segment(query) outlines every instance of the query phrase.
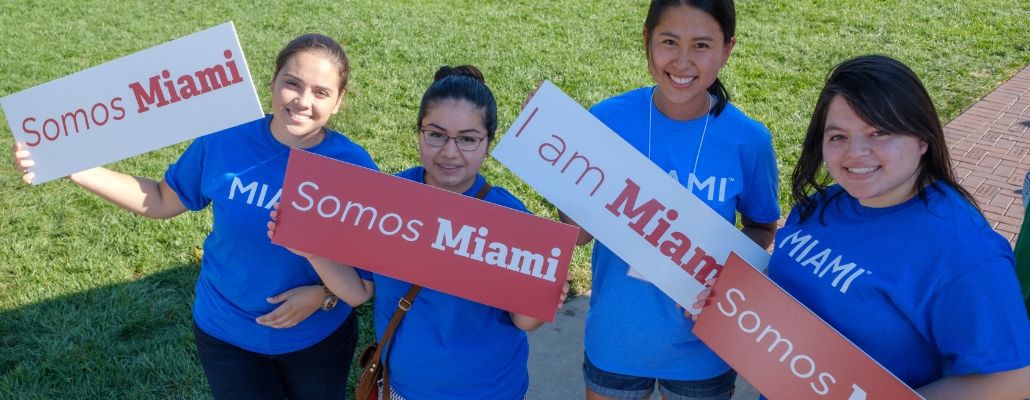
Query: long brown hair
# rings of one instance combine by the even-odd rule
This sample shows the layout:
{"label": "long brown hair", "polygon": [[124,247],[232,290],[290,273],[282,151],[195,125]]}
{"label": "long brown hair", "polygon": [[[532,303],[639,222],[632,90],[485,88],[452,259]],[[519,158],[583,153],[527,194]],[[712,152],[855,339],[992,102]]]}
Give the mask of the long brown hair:
{"label": "long brown hair", "polygon": [[802,221],[813,214],[817,205],[810,196],[813,192],[820,194],[832,183],[828,174],[820,170],[823,159],[822,145],[825,126],[830,103],[837,96],[844,98],[858,115],[869,125],[890,133],[913,136],[927,142],[927,151],[921,156],[920,169],[915,183],[920,198],[925,200],[925,190],[931,183],[938,182],[951,186],[973,205],[979,209],[973,196],[958,184],[952,171],[950,159],[939,116],[927,91],[915,73],[901,62],[883,55],[865,55],[842,62],[832,69],[817,101],[802,147],[801,155],[792,173],[792,201],[798,207]]}
{"label": "long brown hair", "polygon": [[272,76],[272,81],[274,81],[280,71],[287,61],[295,54],[302,52],[311,52],[326,58],[336,67],[340,83],[338,89],[339,92],[346,90],[350,71],[349,66],[349,61],[346,53],[342,47],[333,39],[323,35],[314,33],[310,33],[299,36],[288,43],[278,54],[276,58],[274,72]]}

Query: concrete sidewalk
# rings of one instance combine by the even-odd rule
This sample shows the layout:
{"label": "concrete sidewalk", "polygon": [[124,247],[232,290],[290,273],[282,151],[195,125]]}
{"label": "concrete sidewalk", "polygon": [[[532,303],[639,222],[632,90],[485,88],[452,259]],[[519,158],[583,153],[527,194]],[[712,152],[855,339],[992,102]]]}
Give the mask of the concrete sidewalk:
{"label": "concrete sidewalk", "polygon": [[[546,324],[536,331],[529,333],[530,350],[529,361],[530,383],[528,400],[559,400],[580,399],[584,398],[584,386],[582,374],[584,325],[590,298],[589,293],[575,298],[564,305],[553,324]],[[758,393],[746,382],[738,377],[737,390],[733,400],[748,400],[757,399]],[[652,398],[659,399],[657,392]]]}

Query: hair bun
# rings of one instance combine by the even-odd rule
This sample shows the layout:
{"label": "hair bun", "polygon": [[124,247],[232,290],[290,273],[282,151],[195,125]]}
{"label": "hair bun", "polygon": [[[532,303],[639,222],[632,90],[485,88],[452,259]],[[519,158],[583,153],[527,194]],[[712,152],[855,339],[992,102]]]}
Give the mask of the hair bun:
{"label": "hair bun", "polygon": [[485,79],[481,71],[473,65],[462,65],[454,67],[446,66],[446,65],[439,68],[434,77],[434,81],[438,81],[449,76],[464,76],[472,78],[480,82],[485,82]]}

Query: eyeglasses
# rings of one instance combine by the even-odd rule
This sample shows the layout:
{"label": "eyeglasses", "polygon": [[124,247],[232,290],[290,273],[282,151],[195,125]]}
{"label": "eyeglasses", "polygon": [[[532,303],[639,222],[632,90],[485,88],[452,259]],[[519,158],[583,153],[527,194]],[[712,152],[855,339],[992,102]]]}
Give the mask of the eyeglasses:
{"label": "eyeglasses", "polygon": [[475,151],[486,138],[467,136],[460,136],[452,137],[438,131],[429,129],[420,129],[420,132],[423,136],[427,144],[433,147],[445,147],[450,139],[454,141],[458,149],[462,151]]}

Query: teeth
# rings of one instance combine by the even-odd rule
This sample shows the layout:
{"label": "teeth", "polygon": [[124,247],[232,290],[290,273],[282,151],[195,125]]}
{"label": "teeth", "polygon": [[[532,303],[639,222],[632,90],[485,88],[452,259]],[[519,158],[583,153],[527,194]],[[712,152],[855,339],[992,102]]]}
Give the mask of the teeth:
{"label": "teeth", "polygon": [[670,74],[669,73],[669,78],[670,76],[671,80],[678,84],[687,84],[694,80],[697,77],[678,77],[674,75]]}
{"label": "teeth", "polygon": [[302,115],[293,113],[292,111],[287,108],[284,108],[284,109],[290,117],[292,119],[296,121],[305,121],[310,120],[311,117],[307,115]]}
{"label": "teeth", "polygon": [[879,167],[868,167],[864,168],[847,168],[848,171],[852,173],[859,174],[866,174],[874,171]]}

